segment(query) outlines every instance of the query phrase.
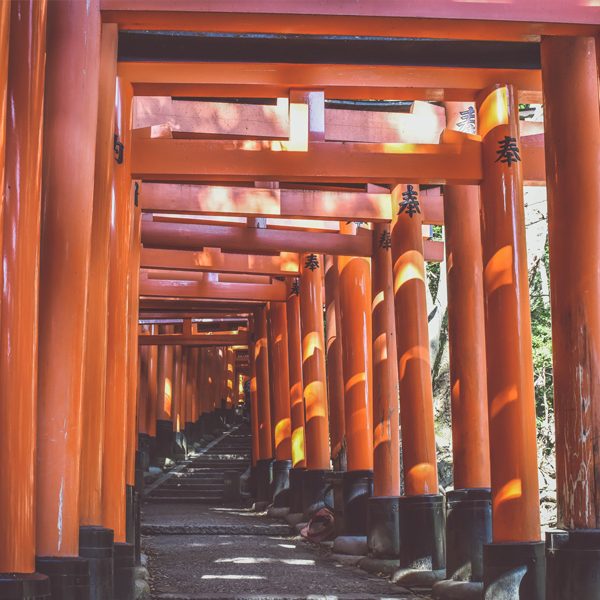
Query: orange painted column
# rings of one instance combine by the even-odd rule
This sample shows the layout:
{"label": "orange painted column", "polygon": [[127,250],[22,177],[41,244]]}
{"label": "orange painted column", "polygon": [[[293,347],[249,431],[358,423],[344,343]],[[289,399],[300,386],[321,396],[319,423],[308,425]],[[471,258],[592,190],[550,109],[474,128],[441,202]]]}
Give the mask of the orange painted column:
{"label": "orange painted column", "polygon": [[[164,458],[171,456],[171,446],[173,435],[172,415],[173,413],[173,393],[174,383],[173,379],[174,353],[174,345],[163,345],[158,346],[157,359],[157,389],[156,426],[156,452],[158,457]],[[174,325],[162,325],[158,327],[160,333],[174,333]]]}
{"label": "orange painted column", "polygon": [[[600,284],[597,271],[600,263],[600,240],[598,228],[600,189],[600,130],[598,110],[598,80],[593,76],[597,68],[593,38],[546,38],[542,42],[542,59],[545,106],[546,162],[548,173],[548,211],[552,313],[554,399],[556,426],[556,453],[558,520],[559,529],[600,529],[600,460],[596,444],[600,429],[597,419],[600,388]],[[576,231],[586,232],[576,236]]]}
{"label": "orange painted column", "polygon": [[232,409],[236,403],[235,394],[235,353],[232,347],[230,346],[226,348],[227,356],[227,388],[228,392],[227,403],[227,408]]}
{"label": "orange painted column", "polygon": [[172,413],[173,432],[178,433],[181,429],[181,415],[183,395],[182,390],[183,351],[183,347],[179,345],[175,345],[173,353],[173,390]]}
{"label": "orange painted column", "polygon": [[[4,465],[0,479],[0,512],[4,524],[0,529],[0,573],[32,573],[35,569],[35,468],[37,405],[37,348],[39,242],[41,191],[44,70],[45,56],[46,2],[21,1],[11,3],[7,101],[12,115],[6,122],[5,186],[3,191],[4,231],[2,242],[2,259],[3,269],[0,329],[0,456],[4,457]],[[0,577],[0,589],[4,590],[6,579]]]}
{"label": "orange painted column", "polygon": [[346,453],[343,364],[342,357],[342,331],[340,315],[340,296],[339,285],[338,256],[325,255],[325,290],[326,312],[326,334],[327,376],[329,407],[331,455],[333,464],[340,470],[346,470]]}
{"label": "orange painted column", "polygon": [[[558,599],[593,597],[597,590],[598,552],[597,530],[600,526],[600,458],[597,440],[600,434],[599,412],[600,374],[600,283],[598,277],[600,258],[600,121],[598,109],[598,60],[600,56],[600,40],[588,37],[543,37],[541,47],[546,161],[548,192],[548,212],[552,330],[558,528],[568,532],[567,548],[553,552],[554,559],[547,565],[548,581]],[[556,532],[558,539],[564,538],[564,533]],[[553,543],[547,534],[548,546]]]}
{"label": "orange painted column", "polygon": [[390,228],[389,224],[381,223],[374,225],[373,234],[372,277],[372,330],[373,380],[378,383],[373,388],[373,445],[374,497],[399,496],[400,492],[399,408],[397,346],[395,323],[393,277]]}
{"label": "orange painted column", "polygon": [[255,362],[258,404],[259,450],[259,459],[264,460],[273,458],[273,446],[270,389],[269,384],[269,354],[267,328],[267,311],[266,307],[262,307],[256,311],[255,324],[256,329],[255,352]]}
{"label": "orange painted column", "polygon": [[[79,553],[79,473],[81,450],[81,423],[86,304],[94,193],[94,176],[99,79],[100,19],[98,3],[93,1],[87,6],[77,1],[48,2],[46,53],[46,79],[44,97],[44,140],[39,307],[38,394],[38,421],[36,481],[36,552],[39,568],[43,572],[45,557],[76,557]],[[65,131],[70,131],[69,140],[70,152],[65,152]],[[77,157],[77,168],[73,168],[73,157]]]}
{"label": "orange painted column", "polygon": [[448,288],[448,325],[450,364],[454,485],[455,489],[490,488],[490,470],[484,313],[483,296],[483,277],[481,247],[480,214],[481,207],[479,186],[457,186],[444,187],[444,217],[446,237],[446,261]]}
{"label": "orange painted column", "polygon": [[530,313],[524,218],[522,168],[519,152],[519,131],[517,98],[511,86],[500,86],[482,94],[479,100],[479,123],[483,154],[482,213],[483,268],[486,334],[493,524],[493,542],[532,542],[540,539],[540,527],[536,437],[536,421],[533,382]]}
{"label": "orange painted column", "polygon": [[[5,176],[5,156],[7,101],[8,76],[9,39],[10,31],[11,3],[7,0],[0,2],[0,190],[4,190]],[[3,211],[0,206],[0,248],[2,244],[3,228]],[[0,275],[2,271],[1,261],[0,263]]]}
{"label": "orange painted column", "polygon": [[306,468],[305,443],[305,412],[303,392],[301,329],[300,318],[300,303],[299,290],[290,294],[286,303],[286,315],[288,331],[289,387],[291,427],[291,447],[293,468]]}
{"label": "orange painted column", "polygon": [[[139,346],[138,371],[137,398],[137,404],[138,408],[137,415],[137,429],[140,436],[147,435],[147,418],[149,398],[148,395],[148,359],[150,346]],[[140,334],[143,330],[148,331],[149,327],[147,326],[140,326]]]}
{"label": "orange painted column", "polygon": [[104,440],[106,390],[109,256],[112,187],[114,156],[112,146],[114,131],[118,28],[116,24],[102,24],[99,71],[98,120],[97,124],[91,245],[86,315],[85,358],[83,365],[83,390],[80,489],[80,525],[85,526],[102,526],[102,468]]}
{"label": "orange painted column", "polygon": [[[131,182],[126,163],[120,164],[115,162],[110,231],[110,256],[108,298],[107,370],[104,444],[102,509],[104,526],[114,530],[115,543],[126,543],[125,477],[127,437],[127,342],[128,281],[131,216]],[[125,154],[130,150],[129,139],[132,91],[130,84],[118,78],[118,95],[116,115],[118,137],[124,145]]]}
{"label": "orange painted column", "polygon": [[275,458],[278,462],[291,460],[291,429],[289,363],[286,306],[284,302],[271,302],[269,309],[270,328],[269,348],[272,359],[273,370],[272,374],[274,394],[273,403],[274,411],[272,417],[273,434],[275,447]]}
{"label": "orange painted column", "polygon": [[258,398],[256,376],[255,345],[252,341],[249,345],[250,377],[250,414],[251,422],[252,444],[252,466],[256,467],[257,462],[260,458],[260,448],[259,441],[260,435],[258,409]]}
{"label": "orange painted column", "polygon": [[195,425],[200,415],[199,406],[199,394],[198,392],[199,382],[201,375],[200,368],[201,370],[200,359],[200,348],[196,347],[193,347],[190,352],[191,356],[191,366],[192,372],[191,387],[191,402],[188,420],[191,424]]}
{"label": "orange painted column", "polygon": [[[156,433],[157,409],[158,405],[157,401],[158,389],[158,346],[149,346],[147,369],[147,378],[148,400],[146,416],[146,431],[151,438],[156,438]],[[150,325],[150,335],[157,335],[158,325]]]}
{"label": "orange painted column", "polygon": [[405,492],[407,496],[438,493],[438,484],[434,427],[433,398],[431,377],[425,271],[423,252],[422,219],[420,212],[413,212],[409,205],[418,194],[414,186],[398,185],[392,191],[394,215],[391,230],[391,246],[393,265],[400,401]]}
{"label": "orange painted column", "polygon": [[330,466],[329,431],[325,361],[325,348],[323,314],[323,287],[322,256],[314,254],[304,254],[301,258],[300,307],[302,344],[302,374],[303,378],[305,410],[306,465],[309,470],[328,470]]}
{"label": "orange painted column", "polygon": [[[138,350],[139,293],[139,282],[141,239],[141,208],[135,204],[135,187],[131,195],[131,218],[129,264],[128,285],[129,300],[128,305],[128,334],[127,345],[128,349],[127,410],[127,434],[128,438],[126,476],[127,485],[135,487],[136,455],[138,447],[137,414]],[[129,160],[130,153],[126,154],[125,160],[126,168],[130,173]],[[140,185],[137,181],[133,186]]]}
{"label": "orange painted column", "polygon": [[[348,471],[373,470],[372,408],[373,404],[372,349],[371,284],[370,264],[368,258],[341,256],[338,258],[340,317],[343,343],[342,350],[344,385],[344,404]],[[353,224],[340,224],[340,233],[355,234],[357,225]]]}

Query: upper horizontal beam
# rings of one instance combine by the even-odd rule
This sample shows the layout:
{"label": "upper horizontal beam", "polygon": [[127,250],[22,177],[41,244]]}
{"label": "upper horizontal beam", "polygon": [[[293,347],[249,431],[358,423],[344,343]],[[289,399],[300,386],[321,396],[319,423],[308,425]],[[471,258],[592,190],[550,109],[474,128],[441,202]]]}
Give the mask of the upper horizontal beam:
{"label": "upper horizontal beam", "polygon": [[[419,100],[473,100],[481,90],[498,83],[511,84],[518,90],[541,95],[541,74],[540,70],[393,66],[261,63],[153,62],[121,62],[118,66],[118,74],[132,83],[135,95],[167,96],[202,96],[202,91],[194,86],[225,86],[223,96],[241,94],[239,87],[252,86],[254,97],[287,97],[290,89],[323,89],[327,98]],[[187,95],[181,86],[191,86]]]}
{"label": "upper horizontal beam", "polygon": [[[348,256],[371,256],[373,247],[373,232],[360,227],[355,235],[336,233],[304,232],[300,235],[294,235],[292,231],[227,226],[193,225],[144,221],[142,225],[142,252],[141,263],[142,267],[152,268],[220,271],[221,267],[216,261],[209,267],[194,267],[196,252],[184,252],[196,250],[204,245],[221,248],[224,252],[221,256],[227,257],[226,251],[242,253],[277,252],[284,250],[295,253],[312,252],[326,254]],[[443,260],[444,246],[442,241],[424,239],[424,257],[426,261],[437,262]],[[239,272],[257,273],[253,265],[259,265],[268,259],[282,259],[278,257],[262,257],[258,255],[248,255],[248,270]],[[296,275],[298,271],[282,273],[288,275]],[[241,260],[238,268],[242,266]]]}
{"label": "upper horizontal beam", "polygon": [[390,221],[392,217],[391,202],[391,194],[379,193],[374,194],[355,192],[325,192],[310,190],[269,189],[175,184],[143,183],[140,196],[142,210],[150,212],[165,212],[256,217],[276,217],[304,219],[382,221]]}
{"label": "upper horizontal beam", "polygon": [[259,301],[263,302],[272,301],[284,301],[287,297],[287,289],[285,283],[277,281],[270,284],[255,284],[195,281],[167,280],[153,280],[141,278],[139,295],[148,296],[156,296],[170,298],[186,298],[228,300]]}
{"label": "upper horizontal beam", "polygon": [[338,233],[304,232],[300,235],[294,235],[292,231],[225,226],[193,225],[145,221],[142,224],[142,244],[147,247],[177,250],[197,250],[203,247],[218,247],[227,252],[248,253],[311,252],[336,255],[363,256],[370,256],[372,251],[372,232],[361,228],[356,235],[347,235]]}
{"label": "upper horizontal beam", "polygon": [[464,139],[462,143],[434,144],[369,144],[334,142],[312,142],[307,152],[279,152],[261,148],[260,142],[136,138],[133,142],[132,163],[132,178],[159,181],[192,181],[214,176],[224,179],[253,180],[360,182],[376,181],[383,183],[442,183],[471,184],[478,183],[482,176],[480,142]]}
{"label": "upper horizontal beam", "polygon": [[245,254],[229,254],[221,253],[217,248],[208,248],[202,251],[191,252],[187,251],[143,247],[141,251],[141,268],[158,269],[175,269],[185,271],[195,271],[227,273],[252,273],[261,275],[280,276],[299,275],[299,261],[297,253],[284,252],[276,256],[269,256]]}
{"label": "upper horizontal beam", "polygon": [[592,34],[598,29],[593,24],[599,23],[598,7],[590,3],[566,3],[562,0],[548,0],[541,11],[538,0],[521,0],[509,3],[458,3],[451,0],[423,0],[419,2],[390,2],[386,0],[359,2],[308,0],[244,0],[101,0],[100,5],[104,22],[116,22],[124,29],[201,31],[208,32],[272,33],[387,36],[452,39],[520,40],[524,41],[539,40],[540,35],[575,35]]}
{"label": "upper horizontal beam", "polygon": [[176,334],[163,334],[153,335],[143,334],[138,336],[138,345],[170,345],[193,346],[205,347],[216,346],[230,346],[247,345],[249,340],[247,332],[237,332],[235,333],[211,334],[196,334],[192,335]]}

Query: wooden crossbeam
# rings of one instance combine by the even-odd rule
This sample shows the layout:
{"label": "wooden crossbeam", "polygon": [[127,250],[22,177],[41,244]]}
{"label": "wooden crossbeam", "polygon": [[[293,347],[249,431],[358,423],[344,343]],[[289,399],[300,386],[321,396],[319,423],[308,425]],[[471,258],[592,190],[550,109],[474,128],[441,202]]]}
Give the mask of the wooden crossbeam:
{"label": "wooden crossbeam", "polygon": [[231,226],[191,225],[146,221],[142,222],[142,243],[145,247],[178,250],[196,250],[205,246],[218,247],[224,252],[249,253],[310,252],[335,255],[370,256],[372,251],[372,232],[361,228],[355,236],[333,233],[304,232],[300,235],[294,235],[292,231],[236,227]]}
{"label": "wooden crossbeam", "polygon": [[247,345],[249,342],[248,332],[243,331],[227,333],[197,334],[190,335],[178,334],[162,334],[154,335],[142,334],[138,336],[138,344],[141,346],[154,345],[171,345],[194,346],[204,347],[217,346],[228,346]]}
{"label": "wooden crossbeam", "polygon": [[[200,270],[219,272],[222,264],[226,263],[227,251],[242,253],[261,252],[278,252],[283,248],[291,253],[312,252],[323,254],[354,256],[372,256],[372,231],[360,228],[355,236],[338,233],[325,233],[303,232],[299,235],[294,235],[291,231],[220,226],[191,225],[145,221],[142,225],[142,242],[146,247],[142,249],[142,267],[167,269]],[[195,255],[199,254],[193,251],[204,244],[211,246],[219,246],[225,252],[221,255],[226,259],[221,263],[214,262],[210,266],[194,267]],[[277,257],[262,257],[258,255],[249,255],[246,262],[236,259],[236,272],[257,273],[260,265],[272,258],[281,260],[281,256]],[[443,242],[424,238],[424,256],[426,261],[437,262],[443,260],[444,248]],[[281,276],[297,276],[298,263],[294,262],[294,271],[280,271]],[[245,263],[248,267],[241,270]],[[296,253],[294,261],[298,260]]]}
{"label": "wooden crossbeam", "polygon": [[591,3],[571,5],[561,0],[551,0],[545,3],[543,12],[537,0],[524,0],[505,4],[499,9],[497,3],[477,3],[476,11],[471,4],[459,3],[452,0],[429,0],[416,3],[390,2],[386,0],[372,0],[367,4],[360,3],[284,0],[273,0],[241,3],[237,0],[221,0],[217,2],[209,0],[147,0],[142,4],[137,0],[101,0],[100,4],[104,21],[118,23],[124,29],[254,33],[259,32],[279,34],[284,31],[293,34],[413,37],[412,38],[527,41],[538,40],[541,35],[593,35],[597,30],[597,7]]}
{"label": "wooden crossbeam", "polygon": [[[168,97],[136,97],[134,104],[134,134],[149,137],[195,137],[217,139],[264,139],[279,140],[289,138],[290,126],[289,102],[287,98],[277,98],[277,106],[205,101],[201,102],[179,100],[175,101]],[[324,110],[325,132],[324,139],[334,141],[347,141],[381,143],[438,143],[440,135],[446,124],[444,107],[422,101],[412,103],[411,112],[389,112],[328,108]]]}
{"label": "wooden crossbeam", "polygon": [[441,67],[425,67],[374,65],[315,64],[192,62],[140,62],[119,62],[118,74],[133,83],[134,95],[159,96],[205,96],[220,97],[250,95],[257,97],[287,97],[290,89],[316,89],[325,91],[326,97],[340,99],[374,99],[391,98],[399,100],[460,101],[475,99],[480,90],[501,82],[514,85],[515,89],[536,95],[541,99],[541,74],[539,70]]}
{"label": "wooden crossbeam", "polygon": [[136,179],[160,181],[194,181],[213,176],[231,180],[249,180],[364,182],[373,181],[384,183],[445,183],[468,184],[478,183],[482,178],[480,142],[466,138],[453,144],[370,144],[331,142],[313,142],[307,152],[277,152],[261,148],[261,142],[207,140],[151,139],[136,138],[133,143],[132,164],[132,176]]}
{"label": "wooden crossbeam", "polygon": [[140,195],[142,210],[155,213],[162,212],[187,213],[205,215],[221,215],[255,217],[280,217],[292,219],[354,220],[369,221],[390,221],[392,217],[391,194],[374,194],[355,192],[324,192],[312,190],[280,189],[267,189],[179,184],[143,183]]}
{"label": "wooden crossbeam", "polygon": [[284,301],[287,297],[287,289],[283,282],[276,281],[270,284],[249,284],[233,283],[184,281],[176,280],[152,280],[141,278],[140,283],[140,295],[147,296],[156,296],[168,298],[190,298],[201,299],[257,301],[263,302],[270,301]]}
{"label": "wooden crossbeam", "polygon": [[274,256],[268,256],[248,254],[230,254],[222,253],[218,248],[207,248],[199,252],[176,250],[169,250],[144,247],[141,252],[141,267],[151,269],[175,269],[183,271],[217,272],[222,273],[252,273],[260,275],[281,276],[297,276],[299,272],[299,259],[297,253],[283,252]]}

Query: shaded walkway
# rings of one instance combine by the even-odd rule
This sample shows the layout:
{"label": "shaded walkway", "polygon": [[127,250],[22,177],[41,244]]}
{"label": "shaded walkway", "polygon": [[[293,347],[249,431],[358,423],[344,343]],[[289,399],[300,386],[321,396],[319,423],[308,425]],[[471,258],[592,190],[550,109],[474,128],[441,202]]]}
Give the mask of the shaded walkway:
{"label": "shaded walkway", "polygon": [[322,552],[290,534],[287,526],[267,519],[246,509],[180,504],[176,505],[147,505],[143,517],[143,550],[147,554],[152,598],[245,599],[270,598],[295,599],[308,598],[371,599],[398,598],[403,599],[425,597],[413,594],[380,578],[369,575],[359,569],[339,565],[326,558]]}
{"label": "shaded walkway", "polygon": [[197,493],[197,487],[202,485],[219,486],[220,492],[226,472],[230,469],[239,471],[242,456],[235,456],[236,452],[245,453],[244,430],[225,437],[201,456],[181,463],[174,474],[152,490],[142,510],[142,548],[147,557],[152,598],[245,599],[271,598],[294,599],[312,598],[353,599],[416,598],[420,597],[381,578],[372,576],[357,568],[342,566],[327,558],[325,550],[310,545],[295,535],[287,524],[272,520],[247,508],[226,504],[221,494]]}

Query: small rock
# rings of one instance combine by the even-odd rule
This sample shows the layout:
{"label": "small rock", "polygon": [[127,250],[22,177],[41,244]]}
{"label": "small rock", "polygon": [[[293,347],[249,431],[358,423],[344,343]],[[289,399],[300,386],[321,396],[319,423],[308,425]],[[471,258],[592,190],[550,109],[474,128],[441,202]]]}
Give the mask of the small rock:
{"label": "small rock", "polygon": [[150,588],[146,580],[136,579],[135,584],[134,596],[135,600],[149,600],[151,596],[150,595]]}

